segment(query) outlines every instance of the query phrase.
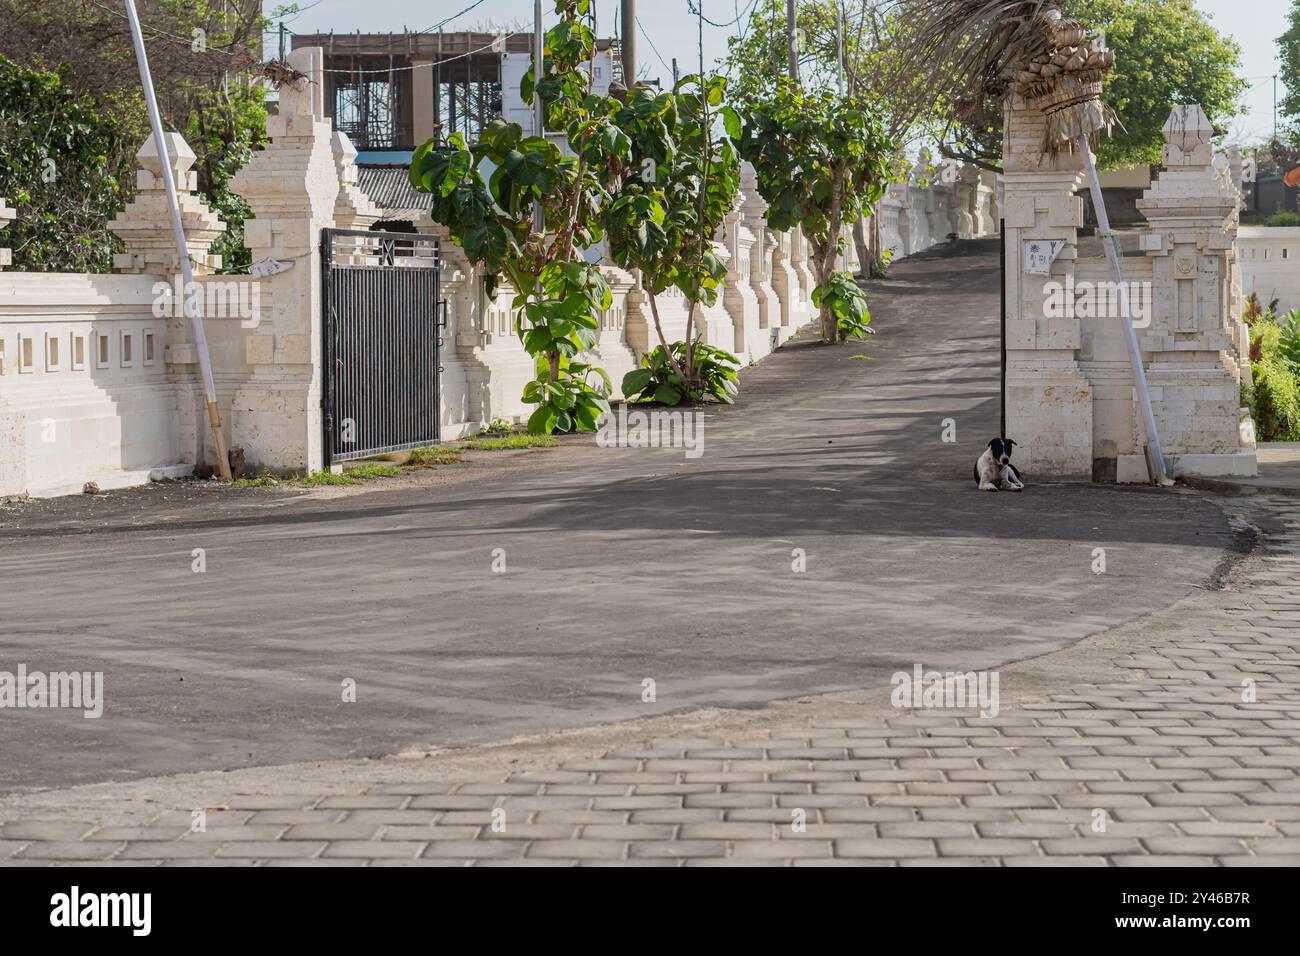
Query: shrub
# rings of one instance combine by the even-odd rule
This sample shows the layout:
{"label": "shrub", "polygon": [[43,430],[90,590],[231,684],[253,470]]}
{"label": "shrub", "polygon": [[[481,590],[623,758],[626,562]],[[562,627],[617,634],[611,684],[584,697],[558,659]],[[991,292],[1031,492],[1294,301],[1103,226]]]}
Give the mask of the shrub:
{"label": "shrub", "polygon": [[0,196],[6,197],[18,211],[18,219],[4,233],[5,245],[12,246],[14,268],[25,271],[108,272],[119,244],[106,224],[125,203],[123,188],[132,168],[133,144],[128,144],[103,103],[74,91],[65,74],[29,69],[0,56]]}
{"label": "shrub", "polygon": [[853,276],[846,271],[833,272],[823,285],[813,290],[812,299],[814,306],[827,308],[834,317],[839,341],[844,341],[849,337],[862,338],[867,334],[874,334],[875,330],[869,327],[870,315],[865,294]]}
{"label": "shrub", "polygon": [[1252,387],[1250,391],[1250,405],[1258,439],[1262,441],[1300,441],[1300,367],[1290,361],[1284,351],[1283,340],[1287,333],[1282,325],[1274,321],[1258,321],[1250,327],[1252,366]]}
{"label": "shrub", "polygon": [[738,389],[738,360],[731,353],[696,340],[694,351],[694,373],[690,382],[684,382],[677,369],[683,367],[686,351],[683,341],[671,344],[673,362],[662,346],[655,347],[642,361],[642,366],[627,373],[621,386],[628,401],[656,401],[669,405],[699,402],[712,398],[723,403],[731,404]]}
{"label": "shrub", "polygon": [[1284,316],[1278,317],[1275,321],[1279,329],[1278,350],[1281,356],[1291,365],[1294,372],[1300,375],[1300,309],[1292,309]]}
{"label": "shrub", "polygon": [[1300,227],[1300,213],[1288,212],[1278,212],[1271,216],[1265,220],[1265,225],[1272,227]]}

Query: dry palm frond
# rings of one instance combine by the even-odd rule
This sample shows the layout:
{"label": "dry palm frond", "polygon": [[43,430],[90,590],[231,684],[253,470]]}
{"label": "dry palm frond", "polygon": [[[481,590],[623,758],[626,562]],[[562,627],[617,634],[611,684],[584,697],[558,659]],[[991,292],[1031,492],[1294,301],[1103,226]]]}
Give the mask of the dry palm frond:
{"label": "dry palm frond", "polygon": [[1083,138],[1093,142],[1099,133],[1110,130],[1117,120],[1113,111],[1101,100],[1104,74],[1114,64],[1114,55],[1097,41],[1086,41],[1087,30],[1077,21],[1062,17],[1059,0],[898,0],[898,9],[915,14],[916,23],[909,51],[913,68],[928,75],[934,88],[962,89],[977,100],[1018,94],[1044,113],[1047,119],[1043,148],[1047,155],[1074,148]]}
{"label": "dry palm frond", "polygon": [[300,88],[303,82],[307,80],[307,75],[280,61],[274,59],[263,64],[262,74],[277,91],[287,85],[291,85]]}
{"label": "dry palm frond", "polygon": [[1051,22],[1049,11],[1059,12],[1059,0],[898,0],[897,8],[916,22],[908,51],[915,69],[929,73],[939,86],[960,86],[972,91],[999,93],[1020,68],[1051,44]]}

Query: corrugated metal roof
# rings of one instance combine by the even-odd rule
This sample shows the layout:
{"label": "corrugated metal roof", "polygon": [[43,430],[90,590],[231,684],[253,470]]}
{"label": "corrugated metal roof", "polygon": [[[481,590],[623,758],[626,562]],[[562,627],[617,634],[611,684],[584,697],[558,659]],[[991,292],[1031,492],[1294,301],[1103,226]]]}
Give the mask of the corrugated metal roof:
{"label": "corrugated metal roof", "polygon": [[384,212],[385,218],[390,218],[389,213],[418,210],[429,212],[432,208],[432,198],[430,194],[418,192],[410,185],[407,168],[400,166],[367,166],[357,165],[357,186]]}

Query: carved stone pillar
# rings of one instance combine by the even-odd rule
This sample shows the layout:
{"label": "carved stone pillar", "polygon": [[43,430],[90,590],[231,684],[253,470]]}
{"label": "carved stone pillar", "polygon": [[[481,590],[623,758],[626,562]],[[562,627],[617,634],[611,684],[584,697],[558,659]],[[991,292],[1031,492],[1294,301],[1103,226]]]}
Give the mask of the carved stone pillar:
{"label": "carved stone pillar", "polygon": [[249,467],[280,472],[319,471],[323,461],[323,434],[321,412],[321,321],[320,240],[322,228],[332,226],[341,183],[333,154],[331,126],[323,111],[322,48],[300,48],[289,54],[288,63],[307,78],[281,88],[279,113],[266,120],[270,141],[232,181],[232,188],[246,199],[256,217],[245,223],[245,240],[255,260],[270,257],[293,264],[291,268],[263,280],[273,306],[246,340],[246,359],[253,371],[234,399],[232,445],[243,448]]}
{"label": "carved stone pillar", "polygon": [[339,190],[334,209],[335,227],[343,229],[367,229],[381,218],[381,211],[357,185],[356,159],[358,152],[348,136],[344,132],[334,131],[331,137],[331,149],[339,181]]}
{"label": "carved stone pillar", "polygon": [[741,167],[740,188],[743,199],[739,207],[743,224],[753,238],[749,251],[749,284],[758,305],[757,329],[766,330],[772,326],[771,314],[774,309],[767,273],[767,225],[764,218],[768,205],[759,194],[756,172],[751,164],[743,163]]}
{"label": "carved stone pillar", "polygon": [[979,234],[977,212],[977,189],[979,182],[978,168],[969,163],[958,169],[955,186],[956,231],[959,239],[973,239]]}
{"label": "carved stone pillar", "polygon": [[1249,360],[1242,342],[1239,302],[1232,293],[1239,194],[1229,179],[1227,163],[1216,169],[1211,142],[1213,127],[1200,105],[1175,106],[1165,126],[1164,170],[1137,204],[1151,225],[1142,245],[1152,263],[1153,305],[1150,327],[1139,330],[1139,341],[1147,363],[1153,406],[1165,453],[1173,474],[1218,475],[1252,475],[1257,472],[1253,426],[1238,399],[1242,365]]}
{"label": "carved stone pillar", "polygon": [[[1009,95],[1004,106],[1004,168],[1007,259],[1007,436],[1020,444],[1016,456],[1024,462],[1022,470],[1031,475],[1091,478],[1093,471],[1092,388],[1079,366],[1080,324],[1078,316],[1050,308],[1049,283],[1072,282],[1077,251],[1077,228],[1083,224],[1083,201],[1074,194],[1082,185],[1081,158],[1075,153],[1044,151],[1046,116],[1017,93]],[[1055,250],[1043,276],[1026,272],[1026,246],[1031,242],[1034,250]]]}
{"label": "carved stone pillar", "polygon": [[744,216],[741,210],[747,198],[742,192],[737,197],[737,205],[724,217],[725,242],[729,253],[722,303],[734,329],[731,345],[722,345],[745,363],[752,349],[754,337],[757,331],[760,308],[756,295],[750,283],[752,261],[750,253],[755,239],[744,223]]}
{"label": "carved stone pillar", "polygon": [[[108,228],[122,239],[127,248],[127,252],[114,255],[114,267],[117,272],[174,276],[180,268],[162,171],[162,163],[154,137],[151,133],[135,156],[140,167],[137,171],[137,192],[135,198],[109,222]],[[188,253],[195,275],[208,275],[220,268],[221,257],[207,255],[207,249],[227,227],[196,193],[198,172],[191,170],[197,157],[180,134],[174,132],[165,134]]]}

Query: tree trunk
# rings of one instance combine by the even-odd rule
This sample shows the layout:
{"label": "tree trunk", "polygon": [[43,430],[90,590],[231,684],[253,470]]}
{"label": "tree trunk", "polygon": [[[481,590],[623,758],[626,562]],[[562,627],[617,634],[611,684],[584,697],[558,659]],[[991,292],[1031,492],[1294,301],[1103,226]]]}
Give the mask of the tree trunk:
{"label": "tree trunk", "polygon": [[[811,263],[817,288],[822,288],[833,270],[834,245],[829,246],[829,254],[826,244],[811,243],[813,254]],[[819,328],[824,343],[833,344],[837,339],[838,330],[836,319],[824,299],[819,308]],[[828,267],[828,256],[830,263]]]}
{"label": "tree trunk", "polygon": [[[863,220],[859,219],[854,225],[852,231],[860,269],[859,274],[863,277],[870,279],[873,259]],[[873,215],[872,219],[873,227],[875,218]]]}

